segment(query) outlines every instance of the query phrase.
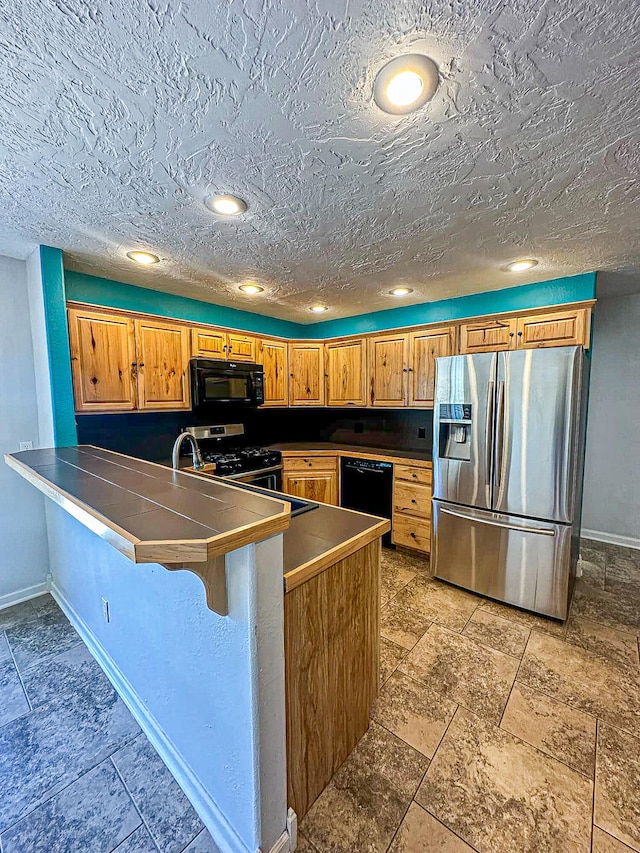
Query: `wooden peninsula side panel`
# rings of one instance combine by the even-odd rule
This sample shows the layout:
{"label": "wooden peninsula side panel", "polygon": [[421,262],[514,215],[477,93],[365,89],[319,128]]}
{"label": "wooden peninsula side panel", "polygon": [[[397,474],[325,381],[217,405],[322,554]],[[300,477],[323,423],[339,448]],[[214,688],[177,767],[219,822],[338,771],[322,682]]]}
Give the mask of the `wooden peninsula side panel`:
{"label": "wooden peninsula side panel", "polygon": [[301,819],[368,728],[372,706],[378,694],[379,682],[380,561],[381,543],[379,538],[287,593],[284,599],[287,736],[288,804]]}

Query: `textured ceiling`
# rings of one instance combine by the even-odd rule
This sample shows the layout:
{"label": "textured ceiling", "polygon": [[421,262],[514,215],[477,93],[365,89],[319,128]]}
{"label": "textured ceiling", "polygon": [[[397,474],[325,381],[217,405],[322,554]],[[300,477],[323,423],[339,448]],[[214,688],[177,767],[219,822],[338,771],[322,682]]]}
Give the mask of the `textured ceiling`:
{"label": "textured ceiling", "polygon": [[[638,182],[640,175],[640,5],[632,0],[308,0],[184,0],[11,0],[0,4],[0,252],[19,256],[39,242],[63,248],[70,268],[302,322],[317,320],[307,306],[324,300],[336,317],[398,305],[386,292],[400,281],[415,289],[409,301],[422,302],[597,269],[613,270],[640,265]],[[390,58],[406,51],[428,53],[440,66],[441,85],[432,103],[406,118],[385,115],[371,103],[375,71]],[[237,193],[250,205],[243,218],[224,222],[210,215],[201,200],[217,191]],[[134,266],[124,253],[137,246],[159,254],[163,263],[149,270]],[[530,274],[505,274],[502,264],[521,255],[541,258],[540,266]],[[238,293],[238,283],[257,280],[268,290],[260,299]]]}

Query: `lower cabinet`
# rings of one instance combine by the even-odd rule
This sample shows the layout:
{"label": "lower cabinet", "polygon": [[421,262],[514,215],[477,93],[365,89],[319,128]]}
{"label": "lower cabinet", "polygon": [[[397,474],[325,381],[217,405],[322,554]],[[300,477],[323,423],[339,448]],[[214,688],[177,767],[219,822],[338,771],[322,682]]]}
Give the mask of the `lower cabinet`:
{"label": "lower cabinet", "polygon": [[283,477],[282,490],[287,494],[309,500],[338,505],[338,456],[307,457],[288,457],[283,453]]}
{"label": "lower cabinet", "polygon": [[394,544],[423,552],[431,552],[431,514],[432,470],[425,468],[406,465],[394,465],[394,483],[392,529],[392,540]]}

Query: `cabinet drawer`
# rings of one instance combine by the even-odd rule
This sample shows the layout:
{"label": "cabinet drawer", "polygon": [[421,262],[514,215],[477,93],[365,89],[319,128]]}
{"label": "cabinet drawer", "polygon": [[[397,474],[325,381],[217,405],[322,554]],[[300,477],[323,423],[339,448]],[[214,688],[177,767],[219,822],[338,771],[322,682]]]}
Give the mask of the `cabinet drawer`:
{"label": "cabinet drawer", "polygon": [[407,514],[421,518],[431,518],[431,490],[430,486],[402,480],[397,480],[394,485],[394,494],[393,509],[395,513]]}
{"label": "cabinet drawer", "polygon": [[431,485],[432,481],[432,468],[421,468],[395,464],[394,467],[394,475],[396,480],[405,480],[426,485]]}
{"label": "cabinet drawer", "polygon": [[329,470],[333,470],[337,469],[337,456],[320,456],[298,457],[291,457],[283,456],[283,464],[285,471]]}
{"label": "cabinet drawer", "polygon": [[407,515],[394,512],[392,520],[392,540],[394,544],[426,552],[430,552],[430,520],[426,519],[420,519]]}

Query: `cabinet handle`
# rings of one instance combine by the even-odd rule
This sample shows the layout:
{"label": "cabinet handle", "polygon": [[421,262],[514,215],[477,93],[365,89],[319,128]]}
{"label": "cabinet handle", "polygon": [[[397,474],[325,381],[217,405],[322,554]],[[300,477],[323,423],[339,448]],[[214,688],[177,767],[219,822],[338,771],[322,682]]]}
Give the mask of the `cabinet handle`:
{"label": "cabinet handle", "polygon": [[513,331],[512,333],[511,331],[509,334],[510,337],[513,337],[514,335]]}
{"label": "cabinet handle", "polygon": [[524,332],[520,331],[517,333],[520,338],[523,334],[523,333]]}
{"label": "cabinet handle", "polygon": [[408,368],[403,368],[403,372],[406,372],[404,373],[408,372],[407,369]]}
{"label": "cabinet handle", "polygon": [[416,499],[411,499],[411,503],[414,504],[416,504],[417,500],[416,502]]}
{"label": "cabinet handle", "polygon": [[413,479],[417,478],[417,474],[416,473],[412,473],[412,478],[415,478]]}
{"label": "cabinet handle", "polygon": [[411,537],[415,539],[416,537],[416,533],[412,531],[411,530],[410,535]]}

